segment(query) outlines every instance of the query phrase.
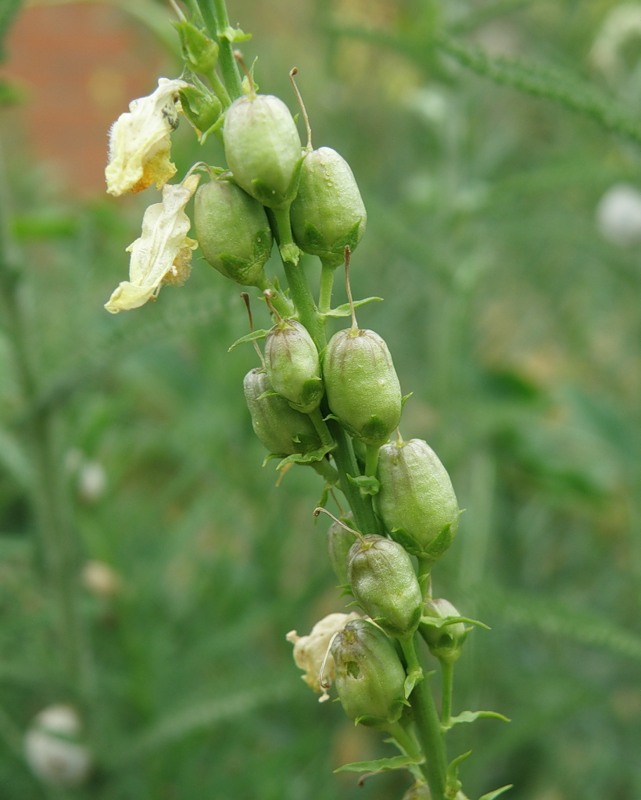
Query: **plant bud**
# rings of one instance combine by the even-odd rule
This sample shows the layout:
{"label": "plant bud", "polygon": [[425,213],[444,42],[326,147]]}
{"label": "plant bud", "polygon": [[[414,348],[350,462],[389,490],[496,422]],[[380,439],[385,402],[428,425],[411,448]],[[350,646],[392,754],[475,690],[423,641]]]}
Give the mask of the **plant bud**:
{"label": "plant bud", "polygon": [[261,443],[274,455],[285,456],[300,453],[307,453],[320,448],[321,443],[317,433],[309,417],[293,409],[287,400],[275,393],[265,372],[261,369],[252,369],[244,378],[244,394],[251,416],[253,429]]}
{"label": "plant bud", "polygon": [[295,241],[304,252],[317,256],[330,266],[338,266],[344,262],[346,245],[353,252],[364,234],[367,215],[355,178],[347,162],[334,149],[323,147],[306,154],[302,163],[298,193],[291,207],[291,223]]}
{"label": "plant bud", "polygon": [[297,191],[302,155],[300,137],[293,118],[287,106],[276,96],[252,94],[237,98],[226,111],[223,129],[223,143],[228,164],[236,181],[242,188],[265,206],[275,209],[286,208],[292,201]]}
{"label": "plant bud", "polygon": [[264,208],[234,183],[224,180],[213,180],[198,189],[195,199],[195,227],[199,245],[207,262],[224,275],[242,285],[262,286],[265,280],[264,267],[272,250],[272,234]]}
{"label": "plant bud", "polygon": [[387,538],[376,535],[366,535],[355,542],[350,551],[348,565],[348,575],[354,596],[366,613],[385,631],[391,636],[402,637],[416,630],[422,614],[423,598],[411,558],[401,545]]}
{"label": "plant bud", "polygon": [[206,133],[218,121],[223,107],[215,94],[208,90],[192,85],[187,85],[180,90],[181,109],[189,120],[201,134]]}
{"label": "plant bud", "polygon": [[313,340],[305,327],[295,320],[284,320],[273,327],[267,336],[265,344],[265,363],[268,376],[275,391],[287,399],[295,409],[303,413],[309,413],[318,408],[324,393],[318,351]]}
{"label": "plant bud", "polygon": [[398,721],[405,705],[404,693],[405,671],[401,663],[394,644],[381,630],[368,620],[360,619],[348,623],[334,638],[331,647],[336,672],[335,683],[339,698],[347,716],[359,724],[385,729],[389,725]]}
{"label": "plant bud", "polygon": [[184,19],[173,24],[179,34],[183,58],[193,71],[203,73],[209,73],[215,68],[218,60],[219,47],[217,43],[208,37],[203,31],[187,20]]}
{"label": "plant bud", "polygon": [[326,347],[323,364],[323,373],[328,402],[332,412],[349,432],[369,445],[382,445],[400,423],[402,403],[401,389],[389,350],[384,340],[374,332],[353,327],[336,332]]}
{"label": "plant bud", "polygon": [[387,444],[380,448],[378,466],[379,492],[376,497],[377,509],[392,537],[403,545],[411,554],[424,558],[437,559],[449,547],[458,529],[460,510],[449,475],[435,453],[423,440],[413,439],[407,442],[403,441]]}
{"label": "plant bud", "polygon": [[[338,522],[333,522],[328,530],[328,548],[329,556],[332,567],[341,586],[349,584],[348,571],[348,559],[350,550],[356,539],[356,534],[346,529],[343,525]],[[346,515],[342,515],[342,518],[348,525],[353,524],[353,515],[350,513]]]}
{"label": "plant bud", "polygon": [[[468,630],[463,622],[451,622],[453,623],[440,626],[432,625],[428,623],[421,623],[420,631],[433,655],[440,660],[453,663],[459,658],[463,642],[467,636]],[[427,600],[424,607],[424,616],[442,620],[452,617],[460,617],[459,611],[448,601],[441,598]]]}

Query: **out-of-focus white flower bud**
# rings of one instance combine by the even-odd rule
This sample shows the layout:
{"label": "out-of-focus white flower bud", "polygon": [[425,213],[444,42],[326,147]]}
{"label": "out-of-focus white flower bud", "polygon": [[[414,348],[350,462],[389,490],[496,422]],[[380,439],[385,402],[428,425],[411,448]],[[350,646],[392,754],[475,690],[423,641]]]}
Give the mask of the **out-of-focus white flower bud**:
{"label": "out-of-focus white flower bud", "polygon": [[641,243],[641,191],[630,184],[618,183],[607,190],[598,203],[596,211],[596,219],[599,232],[608,242],[618,246],[625,247]]}
{"label": "out-of-focus white flower bud", "polygon": [[82,784],[88,776],[91,769],[92,761],[90,751],[81,741],[81,724],[77,713],[72,707],[64,705],[53,705],[42,710],[35,718],[25,736],[24,747],[26,760],[34,774],[45,783],[60,787],[73,787]]}
{"label": "out-of-focus white flower bud", "polygon": [[78,489],[82,499],[88,502],[94,502],[102,496],[106,487],[106,474],[102,464],[96,461],[87,460],[82,463],[79,469],[78,476]]}
{"label": "out-of-focus white flower bud", "polygon": [[104,562],[99,560],[90,560],[85,563],[81,573],[81,578],[82,584],[90,593],[99,597],[108,598],[112,597],[118,593],[122,586],[121,579],[111,566]]}

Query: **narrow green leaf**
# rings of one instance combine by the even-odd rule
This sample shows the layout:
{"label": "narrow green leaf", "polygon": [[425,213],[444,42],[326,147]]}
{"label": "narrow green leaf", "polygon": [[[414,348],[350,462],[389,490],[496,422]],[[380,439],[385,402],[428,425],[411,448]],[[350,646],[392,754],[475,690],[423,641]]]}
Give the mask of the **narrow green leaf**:
{"label": "narrow green leaf", "polygon": [[417,761],[408,756],[399,755],[392,757],[373,760],[369,761],[353,762],[342,766],[333,771],[336,773],[345,772],[368,772],[374,774],[386,771],[403,769],[420,764],[422,761]]}
{"label": "narrow green leaf", "polygon": [[266,337],[269,332],[268,330],[260,329],[261,330],[256,330],[239,338],[228,348],[228,352],[230,352],[238,346],[242,344],[253,342]]}
{"label": "narrow green leaf", "polygon": [[[347,317],[351,316],[352,308],[348,303],[344,303],[320,315],[320,316],[334,318]],[[375,301],[381,301],[384,299],[380,297],[369,297],[354,302],[353,306],[355,309]]]}
{"label": "narrow green leaf", "polygon": [[280,461],[277,467],[279,471],[291,464],[310,464],[321,460],[330,452],[334,449],[335,445],[333,442],[329,444],[317,449],[304,454],[300,453],[290,455]]}
{"label": "narrow green leaf", "polygon": [[511,720],[505,716],[497,712],[487,711],[465,711],[449,719],[449,723],[446,729],[448,730],[455,725],[461,723],[471,723],[481,718],[491,718],[506,722],[510,722]]}
{"label": "narrow green leaf", "polygon": [[494,800],[502,794],[512,788],[513,788],[513,784],[509,784],[483,795],[479,800]]}

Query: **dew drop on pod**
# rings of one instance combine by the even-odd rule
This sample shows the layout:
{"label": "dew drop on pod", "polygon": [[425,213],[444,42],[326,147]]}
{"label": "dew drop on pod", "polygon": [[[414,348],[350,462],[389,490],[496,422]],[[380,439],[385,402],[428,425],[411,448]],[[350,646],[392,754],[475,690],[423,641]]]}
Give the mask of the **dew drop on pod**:
{"label": "dew drop on pod", "polygon": [[348,431],[368,445],[379,446],[388,440],[390,435],[399,425],[402,407],[401,389],[388,347],[382,337],[370,330],[353,327],[336,332],[330,340],[325,351],[323,362],[323,374],[328,403],[331,411]]}
{"label": "dew drop on pod", "polygon": [[335,684],[340,701],[347,716],[358,724],[384,729],[398,721],[406,704],[404,694],[405,671],[401,663],[393,642],[384,632],[366,619],[358,619],[348,623],[334,638],[331,647],[335,668]]}
{"label": "dew drop on pod", "polygon": [[291,207],[291,223],[295,241],[304,252],[317,256],[328,266],[336,267],[343,263],[346,245],[353,252],[365,232],[367,215],[357,184],[349,164],[334,149],[322,147],[306,153],[301,167],[299,189]]}
{"label": "dew drop on pod", "polygon": [[378,469],[379,491],[375,499],[378,512],[391,536],[413,555],[420,558],[435,559],[441,556],[450,545],[458,529],[460,510],[450,478],[445,468],[434,452],[425,441],[417,439],[386,444],[379,450]]}
{"label": "dew drop on pod", "polygon": [[238,186],[229,180],[215,179],[201,186],[196,193],[194,211],[197,240],[206,261],[224,275],[240,284],[261,287],[265,285],[264,267],[270,255],[272,247],[272,233],[264,208]]}
{"label": "dew drop on pod", "polygon": [[281,456],[292,455],[298,453],[307,453],[319,448],[321,444],[319,437],[309,417],[293,409],[286,399],[275,393],[266,373],[259,367],[248,372],[244,380],[244,394],[251,417],[253,429],[258,438],[270,453]]}
{"label": "dew drop on pod", "polygon": [[265,346],[265,364],[268,376],[275,391],[287,399],[295,410],[308,414],[318,408],[325,391],[320,374],[320,364],[318,350],[306,328],[299,321],[291,320],[279,320],[266,337]]}
{"label": "dew drop on pod", "polygon": [[365,612],[390,636],[404,637],[417,629],[422,613],[423,597],[411,558],[401,545],[390,539],[377,535],[365,535],[355,542],[350,551],[348,565],[348,575],[354,596]]}
{"label": "dew drop on pod", "polygon": [[297,191],[302,157],[302,148],[299,134],[294,120],[287,106],[276,96],[257,94],[252,91],[233,102],[226,112],[223,128],[223,144],[228,165],[237,183],[249,194],[267,207],[274,209],[282,209],[289,206]]}

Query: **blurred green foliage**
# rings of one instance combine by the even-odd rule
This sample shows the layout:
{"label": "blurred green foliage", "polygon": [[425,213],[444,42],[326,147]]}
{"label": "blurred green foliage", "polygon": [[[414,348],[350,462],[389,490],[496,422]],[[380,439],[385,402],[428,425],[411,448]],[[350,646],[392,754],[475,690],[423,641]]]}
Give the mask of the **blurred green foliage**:
{"label": "blurred green foliage", "polygon": [[[595,208],[604,192],[619,181],[635,182],[641,160],[633,120],[639,113],[641,62],[628,41],[617,73],[604,72],[591,55],[614,1],[322,0],[311,3],[230,1],[230,18],[255,34],[244,49],[263,91],[280,94],[294,107],[286,73],[296,63],[317,145],[332,145],[351,162],[369,210],[368,232],[351,264],[355,296],[382,295],[387,301],[361,310],[358,321],[387,338],[405,391],[414,393],[406,408],[403,435],[427,438],[450,471],[464,512],[459,538],[435,573],[436,592],[493,627],[473,634],[461,659],[455,696],[458,707],[495,708],[513,719],[509,725],[487,720],[452,735],[451,753],[475,750],[462,772],[471,797],[510,781],[514,800],[630,800],[641,796],[637,746],[641,736],[641,632],[639,625],[641,482],[641,259],[637,248],[613,245],[596,228]],[[237,291],[199,261],[185,289],[166,288],[156,303],[113,319],[101,306],[127,270],[124,247],[135,238],[145,199],[124,204],[101,198],[80,205],[43,192],[35,166],[29,174],[10,168],[11,228],[25,273],[29,342],[36,356],[41,405],[53,410],[56,451],[82,559],[106,561],[119,576],[123,589],[110,599],[80,589],[83,628],[89,644],[83,710],[99,765],[90,786],[67,794],[39,785],[21,758],[21,733],[43,705],[77,699],[52,622],[52,604],[29,502],[30,463],[21,443],[30,414],[21,402],[8,325],[0,333],[0,736],[0,785],[7,800],[35,798],[274,800],[402,797],[404,778],[383,776],[356,787],[353,777],[331,774],[344,761],[373,757],[381,750],[374,735],[352,727],[335,704],[319,706],[293,666],[286,631],[306,632],[323,613],[343,608],[325,556],[324,525],[311,519],[322,486],[312,472],[291,470],[280,484],[254,436],[242,398],[242,377],[257,361],[250,347],[226,353],[248,324]],[[176,157],[183,170],[198,158],[221,163],[215,143],[207,155],[179,136]],[[93,491],[86,474],[98,464],[106,485]]]}

